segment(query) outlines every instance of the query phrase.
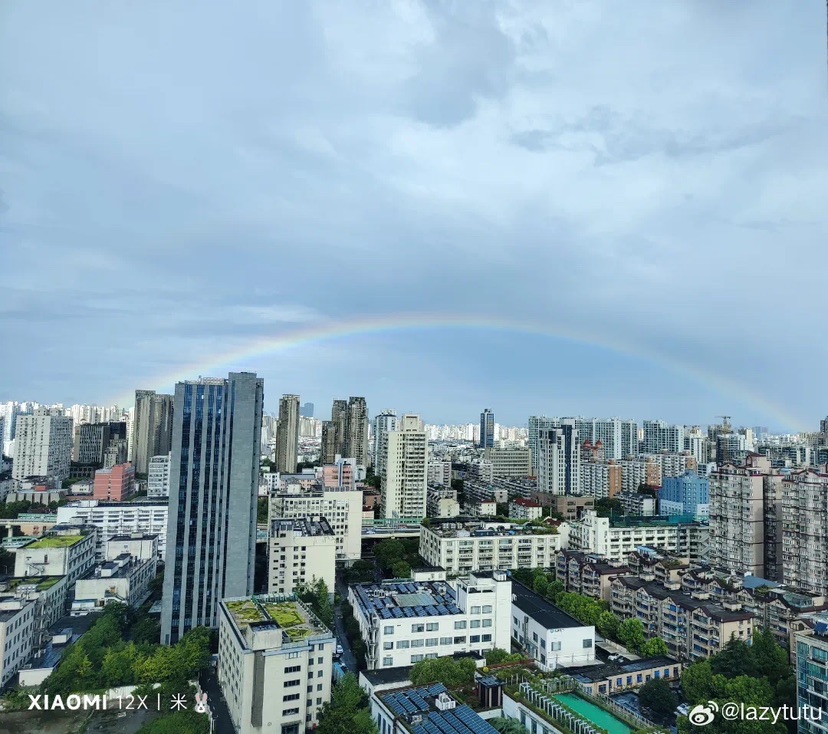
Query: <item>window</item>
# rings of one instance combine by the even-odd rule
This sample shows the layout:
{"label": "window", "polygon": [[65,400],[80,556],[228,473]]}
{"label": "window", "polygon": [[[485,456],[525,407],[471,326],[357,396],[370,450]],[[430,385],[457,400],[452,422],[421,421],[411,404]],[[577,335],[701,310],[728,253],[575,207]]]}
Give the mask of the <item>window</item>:
{"label": "window", "polygon": [[464,636],[456,636],[454,639],[454,644],[464,644],[466,641],[466,637]]}
{"label": "window", "polygon": [[546,643],[544,639],[541,639],[540,642],[540,648],[544,650],[546,649]]}
{"label": "window", "polygon": [[323,657],[319,657],[317,660],[318,665],[319,664],[323,664],[324,660],[324,658]]}
{"label": "window", "polygon": [[492,613],[493,609],[492,605],[484,605],[482,608],[482,612],[485,614],[489,614]]}
{"label": "window", "polygon": [[394,634],[395,627],[393,625],[389,625],[384,627],[384,634],[389,635]]}
{"label": "window", "polygon": [[296,693],[298,694],[291,694],[283,696],[283,702],[291,701],[295,700],[299,700],[300,696],[300,694]]}
{"label": "window", "polygon": [[391,650],[395,647],[393,641],[387,641],[383,643],[383,649],[386,650]]}
{"label": "window", "polygon": [[550,650],[553,651],[560,651],[561,649],[561,642],[559,641],[554,641],[551,643]]}
{"label": "window", "polygon": [[415,654],[411,656],[411,664],[416,663],[422,661],[425,657],[421,654]]}
{"label": "window", "polygon": [[480,614],[481,612],[481,607],[479,606],[472,606],[471,609],[471,613],[474,614]]}
{"label": "window", "polygon": [[286,681],[284,685],[286,687],[294,687],[300,685],[300,680],[298,679],[294,679],[292,680]]}
{"label": "window", "polygon": [[439,645],[438,644],[438,638],[427,638],[425,641],[426,646],[430,647]]}
{"label": "window", "polygon": [[323,677],[324,673],[324,671],[323,670],[319,670],[317,673],[317,678],[322,677]]}
{"label": "window", "polygon": [[299,708],[294,708],[290,709],[287,709],[283,710],[283,714],[282,715],[286,717],[287,716],[295,715],[299,713]]}
{"label": "window", "polygon": [[450,645],[454,642],[453,641],[452,637],[441,637],[440,640],[440,645]]}
{"label": "window", "polygon": [[592,638],[588,638],[583,640],[583,648],[585,649],[592,648],[593,644]]}
{"label": "window", "polygon": [[323,685],[318,683],[316,691],[322,691],[323,687]]}
{"label": "window", "polygon": [[301,666],[290,666],[286,668],[285,667],[284,673],[287,674],[298,672],[301,670]]}
{"label": "window", "polygon": [[405,649],[409,648],[409,641],[407,640],[401,640],[397,642],[397,649]]}
{"label": "window", "polygon": [[454,625],[455,630],[467,629],[466,628],[466,621],[456,621]]}
{"label": "window", "polygon": [[415,633],[424,632],[425,630],[424,624],[412,624],[412,633]]}
{"label": "window", "polygon": [[470,628],[479,628],[481,625],[481,620],[477,619],[475,620],[471,620],[469,624]]}
{"label": "window", "polygon": [[492,619],[483,619],[483,624],[481,625],[485,628],[486,627],[491,627],[492,625]]}
{"label": "window", "polygon": [[439,623],[427,623],[426,626],[426,631],[437,631],[439,628]]}
{"label": "window", "polygon": [[480,641],[480,635],[474,635],[470,636],[469,641],[471,643],[479,643]]}
{"label": "window", "polygon": [[492,638],[491,634],[486,634],[482,635],[482,641],[485,642],[491,642],[491,638]]}
{"label": "window", "polygon": [[422,639],[413,639],[415,640],[411,640],[411,646],[412,648],[417,647],[423,647],[424,645],[424,640]]}
{"label": "window", "polygon": [[383,666],[386,667],[391,667],[393,664],[393,657],[389,656],[383,658]]}

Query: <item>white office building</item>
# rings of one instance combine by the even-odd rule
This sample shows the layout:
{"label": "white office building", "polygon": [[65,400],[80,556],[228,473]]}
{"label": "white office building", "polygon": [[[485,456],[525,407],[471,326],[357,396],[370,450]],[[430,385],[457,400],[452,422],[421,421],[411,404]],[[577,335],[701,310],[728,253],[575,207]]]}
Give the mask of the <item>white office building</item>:
{"label": "white office building", "polygon": [[421,526],[419,552],[428,565],[441,567],[450,575],[464,574],[481,570],[504,570],[520,568],[548,567],[554,565],[556,554],[560,549],[566,547],[568,527],[566,523],[559,524],[558,530],[528,527],[510,523],[478,522],[461,523],[452,521],[440,522],[432,520],[430,527]]}
{"label": "white office building", "polygon": [[397,430],[397,420],[396,412],[392,410],[385,410],[374,418],[372,436],[372,458],[374,465],[374,473],[378,476],[384,476],[386,469],[387,447],[387,434]]}
{"label": "white office building", "polygon": [[39,408],[31,415],[17,415],[15,441],[15,455],[12,471],[12,478],[18,480],[33,476],[48,477],[61,481],[69,476],[69,471],[74,442],[72,419],[64,415],[62,410]]}
{"label": "white office building", "polygon": [[89,526],[63,525],[59,524],[38,540],[18,549],[15,555],[15,577],[65,576],[69,585],[85,574],[95,564],[97,533],[97,529]]}
{"label": "white office building", "polygon": [[385,461],[385,473],[382,478],[381,490],[384,518],[391,519],[422,518],[426,516],[428,477],[428,441],[422,422],[418,415],[403,415],[396,431],[387,432],[387,449]]}
{"label": "white office building", "polygon": [[505,571],[479,572],[450,583],[443,581],[386,581],[379,584],[357,584],[349,587],[349,599],[367,649],[367,669],[390,668],[411,665],[422,660],[447,656],[463,652],[475,652],[481,654],[494,648],[510,649],[511,583]]}
{"label": "white office building", "polygon": [[325,517],[307,517],[292,519],[272,519],[269,541],[268,593],[285,596],[298,593],[300,589],[318,579],[324,581],[330,594],[334,593],[336,557],[336,536]]}
{"label": "white office building", "polygon": [[277,596],[223,599],[219,605],[219,637],[217,677],[235,729],[235,734],[301,734],[316,727],[322,705],[330,700],[335,636],[306,607],[294,598]]}
{"label": "white office building", "polygon": [[166,501],[144,502],[101,502],[97,500],[80,500],[58,508],[57,519],[59,524],[68,523],[94,526],[99,529],[98,536],[97,561],[104,560],[104,541],[111,536],[137,533],[158,535],[158,556],[161,561],[165,559],[168,515],[168,505]]}
{"label": "white office building", "polygon": [[151,457],[148,467],[147,488],[147,498],[165,498],[169,497],[170,481],[170,472],[171,454]]}

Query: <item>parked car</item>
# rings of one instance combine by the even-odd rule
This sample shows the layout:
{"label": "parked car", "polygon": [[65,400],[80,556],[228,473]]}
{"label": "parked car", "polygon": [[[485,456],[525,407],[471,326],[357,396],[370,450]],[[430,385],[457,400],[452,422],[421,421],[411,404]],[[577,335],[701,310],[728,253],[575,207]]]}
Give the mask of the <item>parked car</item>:
{"label": "parked car", "polygon": [[609,658],[608,658],[610,662],[621,662],[626,661],[626,658],[621,654],[614,654],[609,656]]}
{"label": "parked car", "polygon": [[343,653],[343,647],[339,644],[337,644],[336,647],[336,653],[335,651],[336,656],[341,656]]}

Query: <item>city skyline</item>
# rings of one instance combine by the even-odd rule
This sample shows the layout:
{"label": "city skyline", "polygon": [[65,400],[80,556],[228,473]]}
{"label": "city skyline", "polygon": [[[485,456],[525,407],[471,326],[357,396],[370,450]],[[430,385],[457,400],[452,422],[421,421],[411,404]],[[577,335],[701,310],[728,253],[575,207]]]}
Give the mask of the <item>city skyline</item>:
{"label": "city skyline", "polygon": [[[6,350],[0,400],[26,392],[43,400],[113,402],[138,387],[168,392],[180,378],[254,370],[278,393],[309,395],[321,406],[337,395],[364,394],[371,405],[396,405],[438,422],[473,416],[495,399],[505,423],[517,424],[534,412],[649,417],[702,423],[723,412],[784,430],[808,428],[824,408],[812,404],[828,348],[820,339],[821,269],[803,264],[818,262],[828,226],[823,204],[828,156],[823,3],[681,3],[618,5],[586,1],[575,4],[388,6],[382,12],[278,3],[228,14],[223,4],[163,3],[151,17],[134,4],[109,8],[106,34],[98,33],[99,18],[59,3],[9,6],[0,35],[0,63],[9,70],[8,93],[0,99],[4,268],[0,301]],[[377,298],[376,284],[388,285],[394,298]]]}

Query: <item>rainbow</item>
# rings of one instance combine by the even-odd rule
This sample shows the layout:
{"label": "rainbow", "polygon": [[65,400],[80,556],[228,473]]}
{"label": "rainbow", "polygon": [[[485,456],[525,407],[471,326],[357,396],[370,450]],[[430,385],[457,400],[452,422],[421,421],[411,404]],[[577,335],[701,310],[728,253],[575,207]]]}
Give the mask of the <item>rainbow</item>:
{"label": "rainbow", "polygon": [[[289,330],[278,335],[257,339],[201,360],[183,365],[172,372],[150,379],[142,387],[164,391],[170,391],[176,382],[193,379],[200,375],[246,369],[257,371],[253,360],[306,345],[364,335],[438,329],[458,329],[521,334],[563,340],[603,349],[627,356],[646,360],[684,376],[705,387],[720,393],[730,401],[734,399],[794,430],[804,430],[805,421],[788,413],[779,405],[741,384],[703,368],[677,360],[667,355],[603,335],[591,334],[557,325],[550,325],[504,319],[454,314],[417,312],[337,321],[323,321]],[[134,394],[115,399],[114,404],[126,406],[134,404]]]}

